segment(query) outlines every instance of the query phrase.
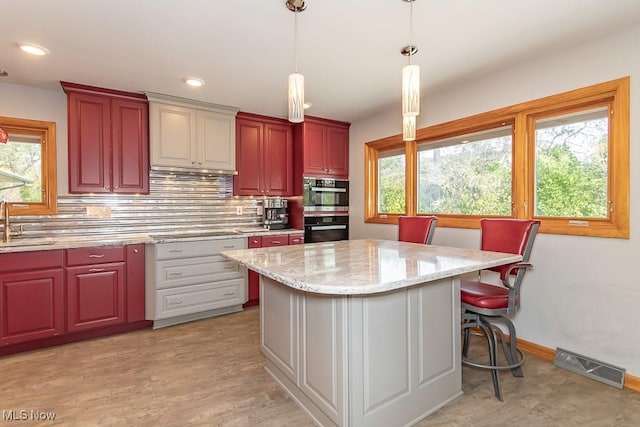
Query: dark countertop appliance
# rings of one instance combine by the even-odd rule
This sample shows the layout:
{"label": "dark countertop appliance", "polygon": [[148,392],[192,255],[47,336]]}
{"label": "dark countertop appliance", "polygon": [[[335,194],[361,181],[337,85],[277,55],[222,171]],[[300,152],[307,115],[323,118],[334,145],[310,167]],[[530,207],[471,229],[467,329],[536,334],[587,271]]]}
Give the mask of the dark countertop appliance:
{"label": "dark countertop appliance", "polygon": [[271,230],[278,229],[284,229],[289,228],[289,224],[288,203],[286,199],[278,198],[272,199],[264,199],[263,205],[264,221],[264,228]]}

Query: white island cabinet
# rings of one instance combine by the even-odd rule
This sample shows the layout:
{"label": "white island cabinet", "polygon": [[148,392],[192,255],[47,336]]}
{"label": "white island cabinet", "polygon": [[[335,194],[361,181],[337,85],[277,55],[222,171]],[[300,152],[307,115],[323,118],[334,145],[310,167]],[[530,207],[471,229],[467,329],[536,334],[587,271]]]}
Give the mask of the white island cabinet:
{"label": "white island cabinet", "polygon": [[519,255],[391,241],[367,239],[221,252],[227,257],[261,274],[261,349],[266,359],[266,369],[273,377],[320,426],[409,426],[461,395],[460,318],[459,276],[465,273],[521,260]]}

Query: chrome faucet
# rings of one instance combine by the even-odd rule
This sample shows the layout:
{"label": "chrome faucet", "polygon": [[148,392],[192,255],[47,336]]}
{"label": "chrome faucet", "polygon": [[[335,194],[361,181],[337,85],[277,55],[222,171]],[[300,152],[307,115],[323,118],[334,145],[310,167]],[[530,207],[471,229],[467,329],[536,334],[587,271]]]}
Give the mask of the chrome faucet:
{"label": "chrome faucet", "polygon": [[11,237],[10,227],[9,214],[9,202],[3,200],[0,203],[0,212],[2,212],[3,226],[2,242],[9,242]]}

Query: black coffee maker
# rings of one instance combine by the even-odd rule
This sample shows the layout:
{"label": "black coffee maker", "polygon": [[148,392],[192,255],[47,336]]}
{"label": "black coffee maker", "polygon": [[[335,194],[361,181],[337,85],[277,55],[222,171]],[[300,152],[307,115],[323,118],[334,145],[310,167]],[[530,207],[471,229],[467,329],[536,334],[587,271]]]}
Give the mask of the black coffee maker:
{"label": "black coffee maker", "polygon": [[284,229],[289,228],[288,210],[287,209],[288,203],[286,199],[278,198],[271,199],[264,199],[264,227],[269,230],[278,229]]}

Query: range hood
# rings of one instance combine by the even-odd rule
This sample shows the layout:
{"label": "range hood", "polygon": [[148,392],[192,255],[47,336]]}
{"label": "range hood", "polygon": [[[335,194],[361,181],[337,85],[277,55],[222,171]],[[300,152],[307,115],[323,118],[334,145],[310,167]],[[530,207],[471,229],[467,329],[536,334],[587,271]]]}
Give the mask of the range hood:
{"label": "range hood", "polygon": [[236,175],[238,174],[237,170],[233,170],[211,169],[204,168],[200,169],[191,167],[179,167],[171,166],[151,165],[151,171],[155,171],[175,173],[196,175],[211,176],[218,175],[216,176],[227,175]]}

